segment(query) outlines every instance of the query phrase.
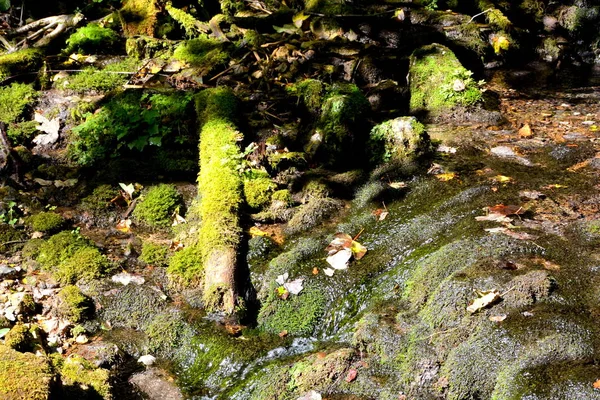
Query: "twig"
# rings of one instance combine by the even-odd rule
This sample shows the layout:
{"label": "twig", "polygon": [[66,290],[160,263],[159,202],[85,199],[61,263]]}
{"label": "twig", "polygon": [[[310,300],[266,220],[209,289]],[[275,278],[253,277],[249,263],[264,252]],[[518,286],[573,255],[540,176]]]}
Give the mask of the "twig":
{"label": "twig", "polygon": [[241,64],[241,63],[248,55],[252,54],[252,52],[248,52],[237,62],[218,74],[209,79],[209,82],[214,80],[228,72],[235,67]]}
{"label": "twig", "polygon": [[13,244],[24,243],[28,241],[29,240],[15,240],[11,241],[5,242],[1,244],[0,243],[0,247],[7,245]]}
{"label": "twig", "polygon": [[353,239],[353,241],[357,240],[360,236],[364,230],[364,228],[362,228],[359,232]]}
{"label": "twig", "polygon": [[468,23],[474,22],[473,21],[474,19],[479,16],[491,11],[493,11],[493,8],[488,8],[490,9],[487,9],[482,12],[475,15],[470,19]]}

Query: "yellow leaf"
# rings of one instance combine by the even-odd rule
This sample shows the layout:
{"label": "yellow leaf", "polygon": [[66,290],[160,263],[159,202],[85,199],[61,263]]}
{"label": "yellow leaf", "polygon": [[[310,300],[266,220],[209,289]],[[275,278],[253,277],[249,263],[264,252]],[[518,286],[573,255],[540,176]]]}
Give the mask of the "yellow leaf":
{"label": "yellow leaf", "polygon": [[533,133],[529,125],[530,124],[525,123],[519,130],[518,133],[520,137],[524,138],[528,138],[534,135],[533,134]]}
{"label": "yellow leaf", "polygon": [[132,232],[131,231],[131,225],[132,223],[130,219],[123,219],[119,221],[120,222],[116,225],[116,229],[121,232],[126,233]]}
{"label": "yellow leaf", "polygon": [[488,292],[481,292],[481,296],[476,299],[467,307],[467,311],[474,313],[483,308],[484,308],[500,299],[500,294],[497,290],[493,290]]}
{"label": "yellow leaf", "polygon": [[439,181],[444,182],[454,179],[456,177],[456,173],[452,172],[448,173],[444,173],[436,175],[435,176]]}
{"label": "yellow leaf", "polygon": [[497,36],[492,39],[493,45],[494,50],[496,54],[500,54],[503,50],[504,51],[508,50],[510,43],[508,39],[504,36]]}
{"label": "yellow leaf", "polygon": [[252,237],[268,237],[271,235],[267,232],[263,231],[257,227],[255,226],[254,226],[250,228],[249,233]]}
{"label": "yellow leaf", "polygon": [[303,24],[303,22],[309,18],[311,16],[307,15],[306,15],[302,12],[295,14],[292,19],[293,23],[297,28],[301,28]]}
{"label": "yellow leaf", "polygon": [[407,184],[404,182],[393,182],[389,183],[389,186],[395,189],[399,189],[407,187]]}
{"label": "yellow leaf", "polygon": [[358,242],[354,241],[352,241],[351,248],[351,250],[356,260],[360,260],[366,253],[367,252],[367,248]]}

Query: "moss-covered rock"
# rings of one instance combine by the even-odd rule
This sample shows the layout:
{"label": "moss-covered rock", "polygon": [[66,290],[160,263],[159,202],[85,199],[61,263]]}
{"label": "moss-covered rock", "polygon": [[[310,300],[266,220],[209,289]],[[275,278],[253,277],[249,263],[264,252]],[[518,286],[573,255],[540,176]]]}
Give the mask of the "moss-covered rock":
{"label": "moss-covered rock", "polygon": [[175,211],[181,204],[181,196],[177,190],[173,185],[164,184],[160,184],[150,188],[143,196],[141,201],[136,207],[133,214],[137,221],[153,227],[167,227],[171,225],[172,216]]}
{"label": "moss-covered rock", "polygon": [[243,192],[247,205],[254,209],[259,209],[268,205],[271,199],[271,195],[276,188],[276,185],[271,180],[268,174],[255,173],[244,180]]}
{"label": "moss-covered rock", "polygon": [[[109,63],[101,69],[93,67],[84,68],[82,71],[68,77],[65,82],[59,79],[55,85],[59,87],[69,89],[81,93],[85,93],[91,91],[107,92],[123,86],[128,81],[128,75],[123,72],[136,72],[139,66],[137,60],[132,58],[128,58],[123,60]],[[82,108],[89,108],[90,104],[84,104]],[[80,112],[83,118],[86,112]]]}
{"label": "moss-covered rock", "polygon": [[482,94],[478,84],[472,77],[472,73],[463,67],[452,51],[446,47],[438,44],[431,44],[420,48],[414,51],[410,58],[409,76],[411,97],[410,102],[410,112],[415,113],[426,111],[435,117],[447,113],[451,113],[453,109],[459,106],[472,106],[481,101]]}
{"label": "moss-covered rock", "polygon": [[[29,144],[30,140],[39,132],[37,128],[39,124],[37,121],[25,121],[9,124],[7,131],[7,135],[11,141],[14,146],[18,145]],[[23,159],[25,157],[20,157],[27,163],[27,159]]]}
{"label": "moss-covered rock", "polygon": [[119,13],[124,34],[129,37],[140,35],[154,36],[157,26],[159,10],[158,6],[155,1],[139,0],[127,0],[124,3]]}
{"label": "moss-covered rock", "polygon": [[4,243],[22,240],[26,237],[25,233],[21,230],[15,229],[12,225],[2,223],[0,226],[0,252],[3,252],[7,250],[8,246],[2,244]]}
{"label": "moss-covered rock", "polygon": [[374,127],[370,135],[371,153],[372,160],[377,163],[391,161],[389,160],[404,162],[427,153],[431,146],[428,135],[425,131],[425,127],[414,117],[401,117],[386,121]]}
{"label": "moss-covered rock", "polygon": [[300,206],[288,223],[286,230],[289,233],[293,234],[313,228],[327,219],[335,215],[343,206],[343,202],[329,198],[313,198],[305,204]]}
{"label": "moss-covered rock", "polygon": [[90,315],[92,311],[92,304],[89,298],[83,294],[77,286],[72,285],[68,285],[62,288],[58,294],[59,303],[58,308],[60,315],[74,323],[80,322]]}
{"label": "moss-covered rock", "polygon": [[52,268],[73,255],[78,250],[90,246],[89,242],[81,236],[68,231],[64,231],[52,236],[41,244],[37,251],[38,254],[36,259],[44,268]]}
{"label": "moss-covered rock", "polygon": [[37,93],[30,84],[12,83],[11,85],[4,87],[0,87],[0,122],[11,123],[15,122],[22,116],[26,109],[37,97]]}
{"label": "moss-covered rock", "polygon": [[51,270],[55,279],[62,283],[73,283],[79,280],[89,280],[96,279],[101,277],[111,270],[112,266],[111,262],[95,247],[87,246],[77,250],[68,258],[60,262],[56,267]]}
{"label": "moss-covered rock", "polygon": [[118,194],[118,190],[110,185],[104,184],[94,188],[91,194],[83,198],[81,202],[83,206],[86,210],[90,210],[96,212],[103,211],[109,208],[111,204],[110,201],[115,198]]}
{"label": "moss-covered rock", "polygon": [[50,386],[53,376],[50,366],[44,357],[39,357],[29,353],[24,354],[11,349],[9,347],[0,344],[0,398],[7,400],[47,400],[50,395]]}
{"label": "moss-covered rock", "polygon": [[142,246],[142,250],[139,259],[148,264],[161,267],[168,265],[168,255],[169,251],[167,247],[157,244],[150,242],[144,242]]}
{"label": "moss-covered rock", "polygon": [[174,53],[174,57],[179,60],[190,64],[201,75],[207,74],[216,67],[224,64],[228,61],[229,57],[228,53],[223,50],[223,43],[215,39],[210,38],[205,35],[184,42],[175,49]]}
{"label": "moss-covered rock", "polygon": [[11,329],[4,337],[4,344],[10,348],[18,351],[23,352],[31,350],[32,346],[32,336],[28,327],[21,323],[19,323],[14,326]]}
{"label": "moss-covered rock", "polygon": [[52,212],[41,212],[30,217],[26,221],[28,225],[33,231],[37,231],[47,233],[55,232],[59,230],[65,223],[65,219],[59,214]]}
{"label": "moss-covered rock", "polygon": [[199,245],[191,245],[175,253],[169,260],[168,272],[171,274],[180,276],[189,281],[193,281],[198,282],[203,277],[204,273],[202,251]]}
{"label": "moss-covered rock", "polygon": [[0,79],[4,79],[12,75],[19,73],[32,72],[41,67],[42,63],[42,57],[43,53],[38,49],[34,48],[27,48],[29,49],[20,50],[12,53],[0,55]]}
{"label": "moss-covered rock", "polygon": [[59,368],[60,377],[62,384],[62,390],[67,398],[85,398],[109,400],[113,398],[111,391],[111,386],[109,380],[110,375],[108,370],[96,367],[91,363],[79,355],[73,354],[58,362],[56,366]]}
{"label": "moss-covered rock", "polygon": [[94,54],[110,52],[118,41],[118,36],[116,32],[109,28],[102,27],[95,23],[90,23],[84,27],[78,28],[66,41],[67,46],[64,51],[67,53],[71,53],[76,52],[86,54]]}

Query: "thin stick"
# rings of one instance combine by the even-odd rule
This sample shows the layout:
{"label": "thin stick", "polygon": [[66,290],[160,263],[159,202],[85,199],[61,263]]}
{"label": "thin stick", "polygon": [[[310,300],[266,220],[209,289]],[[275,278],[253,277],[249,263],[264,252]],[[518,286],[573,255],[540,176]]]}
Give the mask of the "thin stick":
{"label": "thin stick", "polygon": [[359,238],[359,237],[362,233],[364,230],[364,228],[362,228],[359,232],[353,239],[353,241],[354,241]]}
{"label": "thin stick", "polygon": [[15,241],[10,241],[0,244],[0,246],[3,246],[13,244],[24,243],[28,241],[29,240],[13,240]]}
{"label": "thin stick", "polygon": [[482,12],[475,15],[470,19],[468,23],[471,23],[475,18],[488,12],[493,11],[493,8],[488,8],[490,9],[487,9]]}

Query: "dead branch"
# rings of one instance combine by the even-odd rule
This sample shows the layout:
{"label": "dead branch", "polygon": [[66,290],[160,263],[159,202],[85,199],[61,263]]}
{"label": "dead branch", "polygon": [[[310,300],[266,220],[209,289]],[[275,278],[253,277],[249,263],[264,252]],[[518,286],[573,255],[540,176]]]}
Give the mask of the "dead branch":
{"label": "dead branch", "polygon": [[67,30],[76,26],[84,19],[83,15],[79,13],[75,14],[72,14],[47,17],[30,23],[18,28],[12,32],[13,36],[36,30],[18,43],[16,47],[21,47],[27,40],[34,40],[41,36],[33,45],[33,47],[42,47],[47,45],[55,38]]}

